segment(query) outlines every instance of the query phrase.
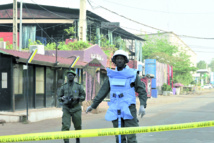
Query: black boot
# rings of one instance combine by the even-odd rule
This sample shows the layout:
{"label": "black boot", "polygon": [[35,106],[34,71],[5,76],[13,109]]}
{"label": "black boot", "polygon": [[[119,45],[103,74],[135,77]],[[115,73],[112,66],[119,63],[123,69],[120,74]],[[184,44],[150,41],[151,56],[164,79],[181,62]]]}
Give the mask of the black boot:
{"label": "black boot", "polygon": [[76,143],[80,143],[80,138],[76,138]]}
{"label": "black boot", "polygon": [[64,143],[69,143],[69,140],[64,140]]}

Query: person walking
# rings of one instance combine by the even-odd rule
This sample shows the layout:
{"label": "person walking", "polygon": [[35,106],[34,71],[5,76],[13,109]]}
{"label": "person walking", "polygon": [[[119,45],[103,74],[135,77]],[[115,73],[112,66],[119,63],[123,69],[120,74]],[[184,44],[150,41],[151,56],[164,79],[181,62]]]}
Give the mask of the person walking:
{"label": "person walking", "polygon": [[[60,91],[58,97],[59,102],[61,102],[63,106],[62,126],[62,131],[67,131],[70,129],[71,123],[71,117],[75,130],[80,130],[83,128],[81,127],[82,121],[81,117],[82,115],[82,111],[81,106],[79,103],[85,100],[85,92],[82,85],[76,82],[74,82],[74,77],[75,79],[76,74],[73,70],[69,70],[67,73],[67,83],[63,84],[60,89]],[[80,139],[78,138],[76,138],[76,143],[80,143]],[[69,139],[64,139],[64,141],[65,143],[69,143]]]}
{"label": "person walking", "polygon": [[[87,107],[86,112],[87,113],[97,108],[97,107],[108,94],[110,91],[110,102],[108,103],[109,107],[109,108],[106,113],[105,118],[107,121],[112,121],[114,128],[118,128],[118,119],[119,121],[119,127],[120,125],[120,120],[121,122],[121,127],[135,127],[139,126],[137,117],[136,102],[136,98],[135,93],[136,91],[139,95],[138,96],[140,101],[140,105],[139,114],[141,118],[145,115],[145,111],[147,99],[147,94],[145,88],[145,86],[143,82],[141,82],[140,78],[137,73],[137,70],[129,68],[129,66],[125,64],[129,62],[128,57],[128,53],[122,50],[117,50],[114,54],[112,58],[112,62],[116,65],[116,69],[115,70],[107,69],[107,74],[108,78],[105,81],[98,93],[93,100],[93,103],[89,106]],[[121,137],[121,141],[122,143],[126,143],[126,141],[129,143],[137,143],[136,136],[135,134],[130,134],[128,135],[122,135]],[[118,136],[116,136],[116,143],[120,142],[119,141]]]}

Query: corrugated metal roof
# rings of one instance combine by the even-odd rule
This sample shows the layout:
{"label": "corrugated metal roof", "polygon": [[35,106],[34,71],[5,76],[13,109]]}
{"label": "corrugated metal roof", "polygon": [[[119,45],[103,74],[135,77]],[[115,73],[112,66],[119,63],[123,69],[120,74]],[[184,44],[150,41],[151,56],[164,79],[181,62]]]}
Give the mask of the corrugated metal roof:
{"label": "corrugated metal roof", "polygon": [[0,53],[9,55],[7,52],[3,51],[0,49]]}
{"label": "corrugated metal roof", "polygon": [[[55,56],[51,56],[36,54],[32,62],[32,64],[37,64],[41,65],[48,64],[47,66],[54,66],[56,62],[56,58]],[[17,61],[25,63],[26,61],[27,63],[27,60],[31,53],[30,52],[26,52],[14,50],[2,49],[0,49],[0,53],[10,55],[18,58]],[[72,62],[73,62],[74,58],[68,58],[70,59],[59,57],[57,57],[58,67],[69,67]],[[86,62],[78,61],[75,66],[74,68],[76,67],[80,68],[84,67],[87,63]]]}
{"label": "corrugated metal roof", "polygon": [[[71,58],[73,56],[80,56],[80,58],[80,59],[78,60],[83,61],[83,56],[80,55],[83,55],[84,53],[84,51],[74,51],[62,50],[58,50],[57,52],[57,56],[65,58]],[[54,56],[56,56],[56,50],[46,50],[45,53],[45,55]]]}
{"label": "corrugated metal roof", "polygon": [[[75,19],[79,19],[79,9],[73,9],[64,7],[60,7],[45,5],[41,5],[26,3],[24,3],[23,10],[23,19],[28,19],[32,18],[33,19],[54,19],[52,18],[59,19],[70,19],[74,20]],[[12,11],[13,5],[12,3],[10,4],[0,5],[0,19],[12,19],[13,12]],[[114,32],[115,33],[119,34],[121,37],[127,39],[145,41],[145,40],[123,29],[119,27],[120,28],[115,29]],[[87,10],[87,18],[92,20],[99,21],[97,26],[101,26],[99,24],[99,22],[111,22],[107,20],[96,14],[92,12]],[[18,1],[18,8],[20,4]],[[52,12],[48,12],[45,10],[48,10]],[[19,19],[19,14],[18,17]],[[29,12],[30,10],[30,14]]]}

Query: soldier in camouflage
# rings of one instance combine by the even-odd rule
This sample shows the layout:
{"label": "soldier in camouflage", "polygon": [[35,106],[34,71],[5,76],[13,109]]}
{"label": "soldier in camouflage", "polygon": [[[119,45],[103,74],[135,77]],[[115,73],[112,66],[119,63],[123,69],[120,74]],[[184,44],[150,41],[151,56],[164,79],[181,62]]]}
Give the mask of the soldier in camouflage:
{"label": "soldier in camouflage", "polygon": [[[63,84],[60,89],[60,91],[58,97],[59,102],[61,102],[63,106],[62,126],[62,131],[67,131],[70,129],[71,123],[71,118],[75,129],[76,130],[81,130],[82,126],[81,128],[82,121],[81,118],[82,112],[80,103],[85,100],[85,92],[82,85],[76,82],[74,82],[74,77],[75,79],[76,74],[73,70],[69,70],[67,73],[67,83]],[[76,138],[76,143],[80,143],[80,139],[78,138]],[[64,139],[64,141],[65,143],[69,143],[69,139]]]}

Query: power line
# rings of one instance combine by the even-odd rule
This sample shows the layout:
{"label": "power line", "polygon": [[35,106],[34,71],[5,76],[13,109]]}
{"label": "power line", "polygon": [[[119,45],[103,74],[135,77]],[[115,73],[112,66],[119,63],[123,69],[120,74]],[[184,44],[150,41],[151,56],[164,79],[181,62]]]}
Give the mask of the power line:
{"label": "power line", "polygon": [[12,18],[12,15],[11,17],[6,9],[5,11],[9,17],[10,18]]}
{"label": "power line", "polygon": [[209,53],[213,54],[214,52],[214,51],[205,51],[207,52],[203,51],[194,51],[196,52],[205,53]]}
{"label": "power line", "polygon": [[[136,29],[127,27],[121,26],[119,27],[124,28],[136,31],[141,32],[143,31]],[[144,31],[145,32],[150,34],[154,34],[152,32]]]}
{"label": "power line", "polygon": [[41,8],[45,10],[45,11],[49,11],[48,12],[58,16],[62,18],[64,18],[69,20],[73,20],[75,19],[70,19],[61,15],[58,14],[47,9],[40,5],[35,2],[36,1],[30,0]]}
{"label": "power line", "polygon": [[[153,27],[139,22],[131,19],[119,14],[104,7],[99,5],[100,6],[95,7],[92,5],[90,0],[88,0],[88,2],[93,9],[100,8],[102,8],[106,10],[119,16],[131,21],[147,27],[157,30],[165,32],[169,32],[158,28]],[[66,17],[60,15],[51,11],[36,3],[35,1],[31,0],[32,2],[36,4],[43,9],[49,12],[58,16],[66,19],[72,20],[74,19],[70,19]],[[199,37],[184,35],[177,35],[179,36],[191,38],[201,39],[205,39],[214,40],[214,38]]]}
{"label": "power line", "polygon": [[[168,33],[171,33],[168,31],[164,30],[150,26],[134,20],[119,14],[113,11],[108,9],[109,8],[102,7],[104,6],[99,5],[95,7],[92,5],[90,0],[87,0],[90,5],[92,8],[93,9],[101,8],[106,10],[107,11],[108,11],[123,18],[136,23],[150,28],[160,31]],[[188,37],[189,38],[204,39],[214,40],[214,38],[199,37],[192,36],[186,35],[177,35],[179,36]]]}
{"label": "power line", "polygon": [[[89,25],[94,25],[99,28],[106,30],[109,30],[106,28],[104,28],[100,26],[99,27],[97,23],[92,23],[90,24],[86,24]],[[130,32],[126,31],[127,33],[131,33],[130,36],[131,34],[130,38],[136,37],[143,39],[141,37],[137,36],[134,34]],[[113,30],[114,32],[115,33],[119,35],[124,35],[122,36],[127,37],[127,35],[120,33],[117,32]],[[104,22],[102,20],[91,18],[93,17],[87,17],[93,20],[99,21],[100,22]],[[118,27],[125,31],[126,30],[122,29],[122,26],[120,26]],[[141,31],[136,29],[135,29],[135,31]],[[126,26],[125,28],[127,28]],[[129,29],[131,29],[130,27]],[[105,22],[106,22],[106,21],[105,20]],[[133,28],[133,30],[134,30],[134,29]],[[135,39],[136,39],[137,38],[135,38]]]}
{"label": "power line", "polygon": [[160,29],[144,24],[139,22],[131,19],[119,14],[104,7],[99,5],[100,6],[94,7],[92,6],[90,2],[90,0],[88,0],[89,3],[93,9],[100,8],[102,8],[112,13],[124,18],[128,20],[139,24],[153,29],[165,32],[167,31]]}
{"label": "power line", "polygon": [[203,39],[210,40],[214,40],[214,38],[210,38],[202,37],[191,36],[185,35],[178,35],[178,36],[190,38],[199,39]]}
{"label": "power line", "polygon": [[[40,28],[47,36],[47,37],[51,39],[48,34],[44,31],[42,27],[40,26],[39,25],[34,18],[32,14],[27,7],[25,3],[24,5],[27,10],[31,15],[36,23]],[[53,37],[52,39],[57,43],[57,42]]]}
{"label": "power line", "polygon": [[198,47],[205,47],[210,48],[214,48],[214,47],[208,46],[196,45],[191,45],[189,46]]}
{"label": "power line", "polygon": [[[206,37],[196,37],[196,36],[188,36],[188,35],[178,35],[179,37],[196,38],[196,39],[208,39],[208,40],[213,40],[214,38],[206,38]],[[141,30],[135,29],[134,28],[124,27],[123,26],[120,26],[120,27],[126,28],[131,30],[135,30],[135,31],[143,32]],[[152,32],[148,32],[148,31],[143,31],[147,33],[149,33],[152,34]],[[177,35],[177,34],[176,34]]]}
{"label": "power line", "polygon": [[0,24],[0,26],[8,27],[12,27],[14,26],[3,25],[5,24]]}
{"label": "power line", "polygon": [[[114,33],[120,36],[123,35],[121,36],[127,37],[127,35],[120,33],[114,31]],[[109,30],[106,28],[104,28],[100,26],[97,26],[96,23],[92,23],[91,25],[95,25],[99,28],[105,30]],[[96,34],[97,33],[91,32],[92,34]],[[103,36],[109,35],[107,34]],[[133,35],[135,36],[134,33]]]}
{"label": "power line", "polygon": [[201,48],[205,49],[214,49],[214,47],[212,48],[212,47],[200,46],[201,47],[197,46],[199,47],[190,47],[193,48],[198,48],[203,49]]}
{"label": "power line", "polygon": [[[188,47],[189,46],[192,48],[199,48],[210,49],[214,49],[214,47],[210,47],[198,45],[189,45],[188,43]],[[64,24],[65,23],[60,23],[62,24],[59,24],[52,26],[47,27],[35,30],[38,31],[51,28],[59,26]],[[127,27],[120,26],[121,28],[132,29],[130,30],[141,31],[139,30]],[[1,36],[0,38],[12,37],[14,35],[10,35],[8,36]],[[5,25],[1,25],[0,23],[0,26],[13,27],[11,26]],[[175,44],[180,44],[175,42],[170,42],[170,43]],[[98,27],[105,30],[107,30],[109,29]],[[120,34],[116,32],[115,33],[119,35],[123,35],[124,34]],[[96,25],[93,23],[91,24],[89,25]],[[93,32],[91,32],[94,34],[97,34]]]}
{"label": "power line", "polygon": [[[62,24],[59,24],[52,26],[47,27],[35,30],[38,31],[51,28],[55,27],[66,24],[64,23],[60,23]],[[11,37],[14,35],[8,35],[10,36],[6,36],[0,37],[0,38]],[[27,33],[27,31],[26,31],[22,33]],[[11,27],[13,26],[9,26],[7,27]],[[1,23],[0,25],[1,27]]]}
{"label": "power line", "polygon": [[200,13],[186,13],[176,12],[172,12],[157,10],[145,9],[137,7],[133,7],[133,6],[126,5],[119,3],[107,0],[104,0],[110,3],[122,6],[130,8],[137,9],[145,11],[156,12],[168,14],[214,14],[214,12]]}

